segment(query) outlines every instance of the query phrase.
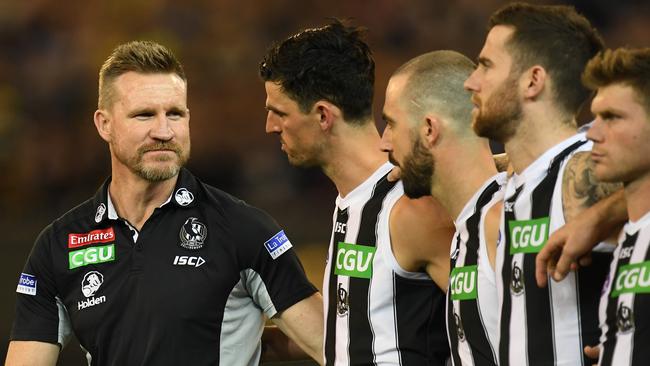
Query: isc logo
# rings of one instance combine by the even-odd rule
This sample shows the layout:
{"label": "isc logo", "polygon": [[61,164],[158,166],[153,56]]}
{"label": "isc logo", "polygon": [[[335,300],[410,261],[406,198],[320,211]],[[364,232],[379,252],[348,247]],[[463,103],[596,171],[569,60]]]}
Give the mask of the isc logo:
{"label": "isc logo", "polygon": [[650,293],[650,261],[640,263],[636,263],[623,266],[619,268],[611,295],[612,297],[616,297],[621,294],[626,293]]}
{"label": "isc logo", "polygon": [[351,277],[364,278],[369,279],[372,275],[372,262],[375,252],[375,247],[360,245],[350,244],[339,242],[336,255],[335,268],[335,274],[340,275],[346,275]]}
{"label": "isc logo", "polygon": [[510,254],[521,253],[538,253],[542,248],[548,239],[549,223],[549,217],[540,218],[531,220],[512,220],[508,222],[510,233]]}
{"label": "isc logo", "polygon": [[190,266],[199,267],[206,262],[202,257],[198,256],[199,257],[193,256],[175,256],[174,260],[173,265],[184,266]]}
{"label": "isc logo", "polygon": [[457,267],[452,270],[450,278],[450,289],[452,297],[452,300],[458,300],[477,299],[477,265],[471,265],[473,266]]}
{"label": "isc logo", "polygon": [[339,233],[346,234],[346,225],[348,224],[336,222],[335,224],[334,231],[335,233]]}

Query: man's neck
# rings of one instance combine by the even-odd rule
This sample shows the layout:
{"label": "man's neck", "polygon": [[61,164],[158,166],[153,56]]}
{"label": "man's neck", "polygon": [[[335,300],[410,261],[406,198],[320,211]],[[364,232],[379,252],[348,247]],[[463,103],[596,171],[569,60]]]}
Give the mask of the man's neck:
{"label": "man's neck", "polygon": [[140,230],[156,208],[161,206],[170,196],[177,180],[178,176],[172,178],[164,181],[156,182],[150,182],[143,179],[130,172],[119,172],[118,169],[113,169],[112,179],[109,188],[111,199],[118,216],[125,219],[138,230]]}
{"label": "man's neck", "polygon": [[347,124],[341,126],[331,138],[330,143],[330,148],[327,154],[327,159],[322,168],[324,172],[336,186],[340,196],[344,197],[367,179],[382,165],[388,161],[387,154],[380,150],[380,137],[373,122],[371,121],[360,127],[353,127]]}
{"label": "man's neck", "polygon": [[514,136],[503,145],[515,173],[520,174],[530,165],[548,150],[559,143],[576,134],[575,122],[572,117],[568,117],[564,114],[549,106],[545,108],[529,111],[525,113]]}
{"label": "man's neck", "polygon": [[625,184],[625,192],[629,221],[637,221],[643,217],[646,213],[650,211],[650,200],[647,199],[650,197],[650,172],[647,172],[644,176],[629,183]]}
{"label": "man's neck", "polygon": [[487,142],[483,143],[467,144],[460,143],[456,144],[452,143],[455,147],[451,147],[437,157],[435,163],[435,170],[432,185],[432,194],[446,209],[455,221],[467,203],[488,179],[497,174],[495,164]]}

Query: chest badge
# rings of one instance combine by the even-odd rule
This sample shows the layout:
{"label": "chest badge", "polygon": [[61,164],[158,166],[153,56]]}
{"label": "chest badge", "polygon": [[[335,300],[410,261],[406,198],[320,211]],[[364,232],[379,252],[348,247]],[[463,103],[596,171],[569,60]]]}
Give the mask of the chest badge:
{"label": "chest badge", "polygon": [[202,248],[204,244],[205,240],[207,236],[207,229],[206,225],[198,221],[198,219],[194,217],[189,217],[182,226],[179,233],[180,242],[180,246],[186,249],[192,250],[196,250]]}

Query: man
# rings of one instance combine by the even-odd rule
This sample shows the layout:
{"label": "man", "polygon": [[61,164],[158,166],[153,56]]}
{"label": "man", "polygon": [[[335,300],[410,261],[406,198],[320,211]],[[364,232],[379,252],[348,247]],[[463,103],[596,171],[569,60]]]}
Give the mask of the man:
{"label": "man", "polygon": [[566,280],[543,289],[537,288],[535,280],[535,257],[547,240],[548,235],[569,221],[579,212],[613,191],[616,187],[596,183],[589,162],[590,145],[585,139],[584,133],[576,133],[575,115],[590,92],[581,86],[579,76],[587,61],[602,49],[602,41],[589,22],[572,8],[563,6],[541,6],[515,3],[498,10],[490,19],[487,39],[478,59],[478,67],[465,83],[475,105],[473,128],[477,134],[503,143],[514,172],[506,188],[499,246],[497,252],[497,283],[500,310],[499,351],[499,365],[572,365],[589,362],[582,353],[583,346],[595,343],[597,336],[597,301],[611,255],[599,252],[592,254],[593,264],[574,273]]}
{"label": "man", "polygon": [[371,113],[374,78],[374,62],[368,47],[361,38],[361,30],[336,21],[321,28],[308,29],[286,39],[272,47],[260,65],[260,75],[265,82],[267,118],[266,131],[277,135],[290,163],[297,166],[319,166],[337,187],[339,193],[333,218],[333,227],[323,287],[325,307],[325,360],[327,365],[444,365],[449,353],[444,334],[444,300],[442,288],[446,288],[449,268],[449,245],[453,229],[447,215],[439,204],[430,199],[410,200],[404,197],[402,183],[388,181],[387,176],[393,167],[388,163],[386,154],[379,150],[380,138]]}
{"label": "man", "polygon": [[199,180],[183,167],[190,154],[189,113],[187,106],[187,83],[182,66],[168,49],[153,42],[131,42],[117,47],[100,69],[98,109],[93,116],[98,133],[109,145],[111,157],[111,176],[93,197],[55,221],[43,231],[37,240],[19,280],[16,316],[7,357],[7,365],[54,365],[68,335],[73,331],[92,365],[154,364],[159,365],[257,365],[260,357],[260,338],[265,314],[316,359],[321,359],[320,326],[322,299],[308,281],[286,235],[267,214]]}
{"label": "man", "polygon": [[452,269],[447,301],[447,331],[454,365],[497,365],[496,349],[498,316],[498,304],[495,283],[494,262],[506,173],[497,173],[487,139],[477,137],[470,128],[472,107],[469,93],[463,89],[463,84],[474,68],[474,64],[464,56],[452,51],[436,51],[416,57],[400,67],[392,76],[388,84],[383,112],[387,124],[382,137],[382,147],[400,168],[406,195],[412,198],[429,193],[436,197],[455,219],[456,232],[452,241],[451,256]]}
{"label": "man", "polygon": [[644,335],[650,330],[650,318],[647,313],[650,302],[650,261],[648,257],[650,242],[650,204],[647,199],[650,194],[650,117],[650,48],[608,50],[592,59],[587,66],[583,76],[586,86],[598,92],[592,103],[592,111],[596,118],[586,136],[594,143],[591,154],[596,178],[608,182],[623,182],[629,220],[620,238],[601,299],[600,312],[601,336],[599,365],[647,365],[650,361],[650,351],[647,346]]}

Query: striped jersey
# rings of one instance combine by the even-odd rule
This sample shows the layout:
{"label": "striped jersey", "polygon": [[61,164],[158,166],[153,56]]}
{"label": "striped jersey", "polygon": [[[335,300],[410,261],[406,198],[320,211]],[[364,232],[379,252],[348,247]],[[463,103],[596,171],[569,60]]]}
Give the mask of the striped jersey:
{"label": "striped jersey", "polygon": [[496,365],[497,361],[496,351],[498,315],[498,301],[495,274],[488,259],[484,220],[487,213],[495,204],[503,200],[503,194],[507,177],[507,173],[500,173],[485,182],[482,186],[467,203],[455,221],[456,230],[451,247],[451,272],[449,288],[447,292],[447,330],[453,366]]}
{"label": "striped jersey", "polygon": [[337,197],[333,220],[333,229],[323,284],[325,325],[325,339],[324,352],[326,365],[444,365],[449,354],[444,329],[444,294],[425,272],[408,272],[401,268],[392,253],[389,229],[390,212],[397,201],[403,194],[402,182],[389,182],[387,176],[393,166],[387,162],[345,197]]}
{"label": "striped jersey", "polygon": [[568,161],[576,152],[591,150],[591,143],[586,141],[584,133],[579,133],[550,148],[521,173],[510,178],[506,188],[500,236],[497,252],[497,285],[500,311],[499,330],[499,362],[500,366],[539,365],[592,365],[583,353],[583,346],[596,344],[598,337],[598,300],[611,258],[611,253],[592,252],[593,264],[571,273],[562,282],[548,281],[548,287],[538,288],[535,278],[535,262],[537,254],[545,244],[549,235],[565,224],[562,196],[562,185],[564,170]]}
{"label": "striped jersey", "polygon": [[650,365],[650,347],[648,347],[648,334],[650,330],[650,280],[650,211],[637,221],[627,223],[621,236],[612,261],[608,278],[604,287],[600,305],[601,345],[599,365],[606,366]]}

